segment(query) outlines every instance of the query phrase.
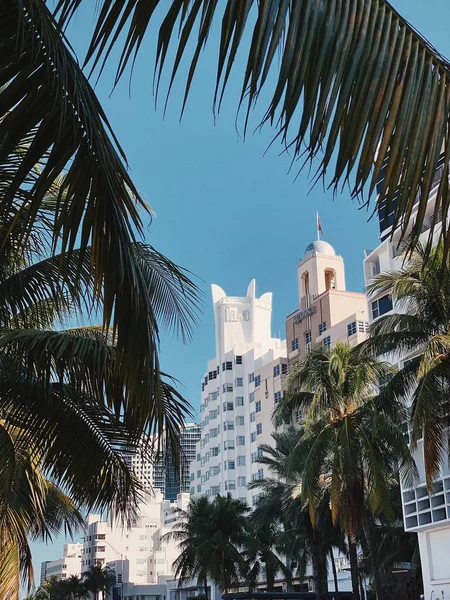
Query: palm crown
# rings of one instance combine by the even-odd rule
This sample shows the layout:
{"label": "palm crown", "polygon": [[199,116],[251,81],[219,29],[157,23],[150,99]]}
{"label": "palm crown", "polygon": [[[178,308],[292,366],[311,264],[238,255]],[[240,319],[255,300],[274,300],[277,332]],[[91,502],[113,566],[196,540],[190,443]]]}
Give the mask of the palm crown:
{"label": "palm crown", "polygon": [[450,356],[450,277],[443,246],[439,244],[428,258],[424,249],[420,244],[399,270],[380,274],[374,277],[368,288],[369,294],[389,294],[394,302],[394,313],[380,317],[371,327],[371,337],[365,345],[367,350],[377,354],[387,353],[402,361],[404,366],[392,382],[397,394],[402,393],[411,403],[412,445],[416,446],[419,439],[423,438],[425,467],[428,486],[438,473],[448,438],[447,423],[450,408],[448,403]]}

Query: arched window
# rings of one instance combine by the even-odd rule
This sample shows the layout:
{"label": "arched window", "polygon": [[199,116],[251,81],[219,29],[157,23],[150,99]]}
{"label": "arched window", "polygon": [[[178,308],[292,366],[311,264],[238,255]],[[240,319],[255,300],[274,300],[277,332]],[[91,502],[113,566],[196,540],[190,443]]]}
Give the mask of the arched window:
{"label": "arched window", "polygon": [[306,272],[302,275],[303,285],[303,296],[305,296],[309,295],[309,274],[310,273]]}
{"label": "arched window", "polygon": [[327,290],[336,288],[336,274],[335,270],[331,269],[326,269],[324,273],[325,273],[325,289]]}

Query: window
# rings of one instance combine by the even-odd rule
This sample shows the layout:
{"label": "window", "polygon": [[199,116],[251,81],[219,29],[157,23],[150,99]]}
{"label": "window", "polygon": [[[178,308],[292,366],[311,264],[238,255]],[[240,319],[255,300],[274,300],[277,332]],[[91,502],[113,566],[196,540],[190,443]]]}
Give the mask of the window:
{"label": "window", "polygon": [[255,386],[256,387],[260,386],[261,380],[261,379],[260,375],[256,375],[254,380]]}
{"label": "window", "polygon": [[239,365],[242,365],[242,357],[241,355],[237,355],[236,357],[235,355],[235,363]]}
{"label": "window", "polygon": [[219,448],[218,446],[216,447],[211,448],[211,456],[216,457],[218,456],[219,452]]}
{"label": "window", "polygon": [[250,422],[255,422],[256,417],[256,413],[254,412],[253,411],[250,415]]}
{"label": "window", "polygon": [[223,405],[223,411],[225,412],[229,411],[233,411],[234,409],[234,403],[232,402],[224,402]]}
{"label": "window", "polygon": [[256,495],[252,497],[252,505],[255,506],[257,505],[261,496],[260,494],[256,494]]}
{"label": "window", "polygon": [[253,372],[248,375],[248,379],[249,383],[255,382],[254,381],[254,374]]}
{"label": "window", "polygon": [[218,475],[220,472],[220,466],[216,465],[218,466],[213,466],[211,469],[211,475],[214,476]]}
{"label": "window", "polygon": [[281,391],[276,391],[274,395],[275,404],[278,404],[281,400]]}
{"label": "window", "polygon": [[222,365],[222,371],[225,371],[225,362],[223,362]]}
{"label": "window", "polygon": [[190,476],[190,481],[193,481],[195,478],[195,473],[191,473]]}
{"label": "window", "polygon": [[244,416],[237,416],[236,419],[236,426],[243,426],[245,425],[245,421]]}
{"label": "window", "polygon": [[197,487],[197,493],[200,493],[201,491],[201,484],[198,484]]}
{"label": "window", "polygon": [[327,328],[326,323],[325,321],[324,321],[320,323],[318,327],[319,335],[320,335],[325,332]]}
{"label": "window", "polygon": [[372,318],[375,319],[383,315],[391,310],[393,306],[391,298],[387,295],[386,295],[372,302],[371,306],[372,308]]}
{"label": "window", "polygon": [[238,487],[245,487],[246,485],[246,478],[245,476],[241,476],[237,478],[237,483]]}
{"label": "window", "polygon": [[236,397],[235,399],[235,403],[236,407],[240,406],[244,406],[244,398],[242,397]]}
{"label": "window", "polygon": [[294,338],[291,343],[292,352],[298,349],[298,338]]}
{"label": "window", "polygon": [[262,480],[264,475],[263,474],[263,469],[261,468],[260,470],[259,468],[257,474],[256,479],[258,480]]}
{"label": "window", "polygon": [[251,392],[249,395],[249,401],[252,402],[254,401],[255,396],[254,392]]}
{"label": "window", "polygon": [[233,369],[233,365],[232,361],[228,361],[224,364],[226,364],[226,370],[231,370]]}
{"label": "window", "polygon": [[260,423],[259,422],[256,426],[256,434],[259,435],[262,433],[262,424]]}
{"label": "window", "polygon": [[329,348],[331,345],[331,338],[332,337],[328,336],[324,338],[323,339],[323,345],[327,348]]}
{"label": "window", "polygon": [[380,261],[378,256],[377,258],[370,263],[372,272],[372,276],[375,276],[379,274],[380,272]]}
{"label": "window", "polygon": [[252,432],[251,435],[251,442],[255,442],[256,440],[256,432]]}
{"label": "window", "polygon": [[225,481],[225,491],[232,491],[236,489],[236,481],[234,480],[228,480],[230,481]]}
{"label": "window", "polygon": [[219,494],[220,494],[220,485],[215,485],[217,486],[211,486],[210,491],[211,495],[215,496]]}
{"label": "window", "polygon": [[197,478],[200,478],[201,476],[201,472],[199,469],[197,472]]}
{"label": "window", "polygon": [[233,449],[235,448],[235,445],[234,440],[225,440],[224,443],[224,450]]}
{"label": "window", "polygon": [[278,377],[280,374],[280,365],[275,365],[273,368],[273,377]]}
{"label": "window", "polygon": [[356,326],[356,321],[353,321],[347,325],[347,333],[348,337],[352,336],[352,335],[356,334],[357,327]]}
{"label": "window", "polygon": [[305,342],[306,344],[310,344],[312,339],[312,336],[311,331],[305,333]]}
{"label": "window", "polygon": [[369,331],[369,323],[365,321],[358,321],[358,331],[362,333],[368,333]]}
{"label": "window", "polygon": [[236,377],[236,387],[243,387],[243,379],[242,377],[238,377],[237,379]]}
{"label": "window", "polygon": [[224,462],[224,470],[227,470],[228,467],[228,470],[234,470],[235,468],[235,461],[233,460],[229,460]]}
{"label": "window", "polygon": [[261,412],[261,401],[256,401],[255,406],[255,411],[256,413]]}
{"label": "window", "polygon": [[288,365],[287,363],[283,363],[281,366],[282,371],[282,375],[283,375],[287,374],[288,370]]}
{"label": "window", "polygon": [[238,446],[244,446],[245,444],[245,436],[237,436],[236,438],[236,442]]}
{"label": "window", "polygon": [[245,466],[246,464],[246,457],[243,455],[239,455],[237,458],[237,465],[240,466]]}
{"label": "window", "polygon": [[224,424],[224,431],[229,431],[234,430],[234,422],[232,421],[225,421]]}
{"label": "window", "polygon": [[223,384],[223,391],[224,393],[229,392],[233,392],[233,384]]}

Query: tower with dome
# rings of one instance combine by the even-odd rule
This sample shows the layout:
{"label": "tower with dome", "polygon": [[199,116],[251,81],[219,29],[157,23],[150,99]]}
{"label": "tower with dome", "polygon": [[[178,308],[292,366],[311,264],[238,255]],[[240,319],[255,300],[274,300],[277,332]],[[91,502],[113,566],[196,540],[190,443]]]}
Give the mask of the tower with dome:
{"label": "tower with dome", "polygon": [[287,347],[289,359],[294,361],[310,349],[313,344],[323,344],[331,347],[338,339],[357,344],[366,337],[368,329],[368,313],[366,297],[363,293],[349,291],[346,289],[344,260],[329,242],[319,239],[308,244],[297,266],[298,308],[286,319],[286,331]]}

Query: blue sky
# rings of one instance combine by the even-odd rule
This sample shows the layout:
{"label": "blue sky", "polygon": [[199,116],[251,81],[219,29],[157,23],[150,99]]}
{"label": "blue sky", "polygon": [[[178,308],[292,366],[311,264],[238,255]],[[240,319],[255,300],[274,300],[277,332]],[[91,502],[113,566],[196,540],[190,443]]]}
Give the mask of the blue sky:
{"label": "blue sky", "polygon": [[[297,307],[296,266],[308,243],[315,238],[315,211],[319,211],[326,238],[345,259],[347,289],[363,291],[362,259],[364,249],[377,246],[377,220],[368,221],[369,212],[359,209],[346,191],[335,197],[318,185],[311,191],[306,169],[295,181],[296,171],[289,173],[290,159],[276,145],[265,153],[274,131],[267,127],[262,132],[252,133],[258,121],[256,115],[245,143],[235,130],[235,116],[241,81],[236,75],[231,80],[219,118],[214,122],[211,106],[214,87],[217,38],[213,35],[201,60],[184,117],[179,121],[183,85],[181,76],[175,84],[166,114],[163,119],[163,96],[156,111],[152,91],[155,31],[151,31],[136,64],[131,84],[131,98],[128,77],[111,93],[113,68],[107,67],[96,89],[110,121],[128,157],[131,175],[144,197],[156,213],[151,226],[146,232],[146,239],[160,251],[195,274],[197,282],[205,294],[203,311],[192,342],[185,347],[178,340],[163,336],[161,346],[162,367],[181,382],[180,388],[197,411],[200,397],[200,382],[208,359],[214,355],[214,329],[210,295],[210,283],[217,283],[230,295],[244,295],[249,281],[256,277],[258,294],[270,291],[274,293],[273,334],[284,336],[284,317]],[[391,0],[394,6],[445,55],[450,57],[450,40],[448,33],[450,10],[448,0]],[[69,38],[81,57],[89,39],[92,23],[92,13],[84,11],[78,14],[69,32]],[[63,538],[52,545],[33,544],[35,569],[38,577],[40,561],[60,557]],[[244,63],[239,56],[234,73],[243,73]]]}

